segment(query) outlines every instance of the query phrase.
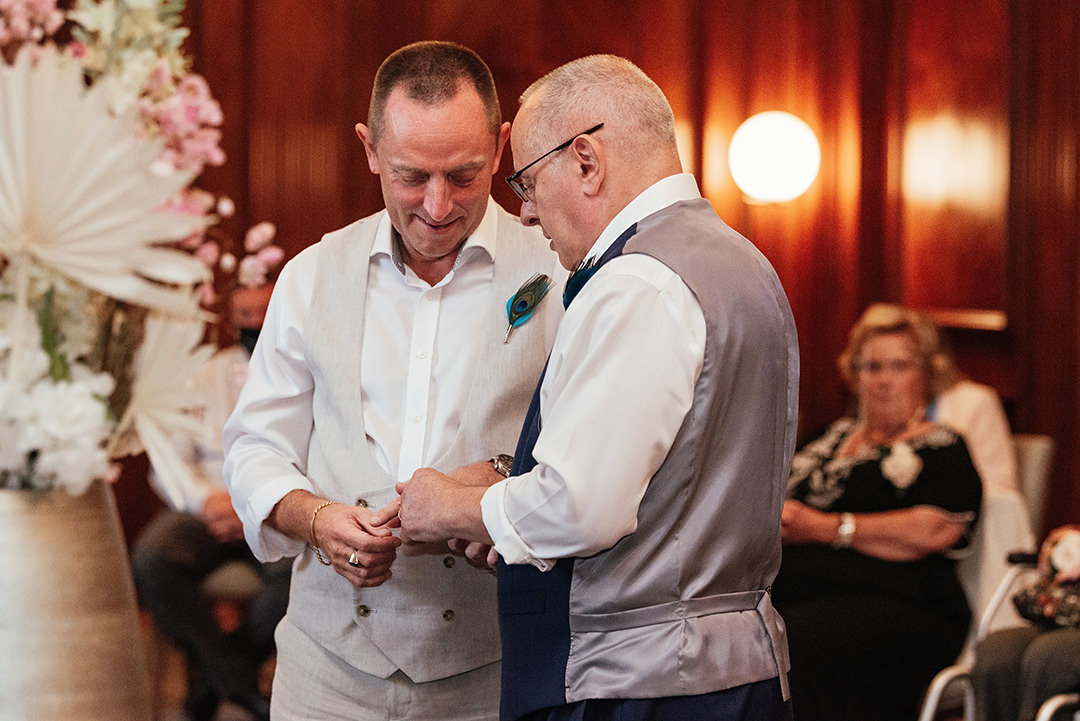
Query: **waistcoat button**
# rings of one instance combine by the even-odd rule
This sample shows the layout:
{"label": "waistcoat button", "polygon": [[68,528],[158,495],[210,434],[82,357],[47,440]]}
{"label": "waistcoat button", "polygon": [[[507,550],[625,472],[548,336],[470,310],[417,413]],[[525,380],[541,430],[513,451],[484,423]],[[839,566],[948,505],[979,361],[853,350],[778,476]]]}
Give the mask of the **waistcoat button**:
{"label": "waistcoat button", "polygon": [[444,566],[449,569],[455,567],[456,563],[455,557],[451,556],[446,556],[443,560]]}
{"label": "waistcoat button", "polygon": [[372,612],[370,608],[365,605],[358,605],[356,608],[356,612],[358,616],[363,617],[368,617]]}
{"label": "waistcoat button", "polygon": [[449,621],[453,621],[455,614],[453,610],[447,610],[443,612],[443,616],[444,620]]}

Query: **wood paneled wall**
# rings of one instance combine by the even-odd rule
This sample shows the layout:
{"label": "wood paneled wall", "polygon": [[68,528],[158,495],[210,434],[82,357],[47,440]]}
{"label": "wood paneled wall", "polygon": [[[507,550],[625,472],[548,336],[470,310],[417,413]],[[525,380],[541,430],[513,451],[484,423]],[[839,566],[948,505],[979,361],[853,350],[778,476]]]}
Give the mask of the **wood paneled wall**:
{"label": "wood paneled wall", "polygon": [[[237,233],[256,220],[273,219],[290,256],[323,234],[382,206],[377,182],[369,173],[352,126],[365,119],[372,77],[382,57],[407,42],[422,39],[452,39],[478,50],[494,72],[506,118],[513,117],[517,96],[533,79],[568,59],[595,52],[612,52],[633,59],[665,89],[676,112],[686,163],[722,217],[754,241],[775,265],[790,296],[799,328],[803,367],[801,398],[803,429],[818,427],[844,411],[847,400],[834,363],[855,317],[873,300],[901,302],[936,312],[968,374],[999,388],[1017,431],[1050,433],[1059,442],[1047,524],[1080,521],[1080,468],[1074,447],[1080,431],[1080,293],[1077,282],[1080,259],[1080,4],[1067,0],[616,0],[396,0],[188,0],[189,50],[224,107],[226,166],[206,172],[203,185],[233,196],[241,210],[228,228]],[[749,115],[768,108],[793,111],[815,128],[824,150],[820,177],[804,196],[780,207],[745,204],[726,169],[726,147],[737,125]],[[501,183],[495,183],[495,198],[514,211],[518,204]]]}

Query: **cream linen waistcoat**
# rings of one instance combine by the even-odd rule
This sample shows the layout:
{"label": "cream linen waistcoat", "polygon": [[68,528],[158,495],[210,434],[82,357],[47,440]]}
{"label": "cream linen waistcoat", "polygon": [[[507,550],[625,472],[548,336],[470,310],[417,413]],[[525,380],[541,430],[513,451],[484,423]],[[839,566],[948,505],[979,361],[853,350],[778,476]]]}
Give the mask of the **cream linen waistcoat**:
{"label": "cream linen waistcoat", "polygon": [[[399,669],[416,683],[444,678],[499,660],[500,652],[494,576],[450,555],[444,544],[440,550],[418,553],[399,550],[390,581],[378,588],[358,590],[307,551],[295,563],[288,614],[290,621],[333,654],[366,673],[385,678]],[[365,308],[369,255],[383,211],[325,236],[321,241],[315,287],[305,334],[305,352],[314,380],[313,419],[306,473],[318,494],[339,502],[379,508],[395,497],[394,479],[379,466],[367,444],[359,370],[364,317],[378,307]],[[531,320],[514,331],[505,345],[506,300],[536,271],[560,281],[566,277],[541,236],[498,207],[495,269],[483,336],[474,340],[480,350],[463,421],[450,450],[430,465],[444,471],[513,451],[530,398],[552,343],[561,311],[561,283],[553,286]]]}

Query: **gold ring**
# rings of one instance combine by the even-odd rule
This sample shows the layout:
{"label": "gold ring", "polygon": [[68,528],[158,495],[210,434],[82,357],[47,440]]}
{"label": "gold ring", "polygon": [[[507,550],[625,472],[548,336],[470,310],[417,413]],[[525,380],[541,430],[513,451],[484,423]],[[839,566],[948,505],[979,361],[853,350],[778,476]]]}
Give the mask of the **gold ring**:
{"label": "gold ring", "polygon": [[348,564],[353,567],[360,568],[361,564],[358,559],[358,551],[354,550],[351,554],[348,560]]}

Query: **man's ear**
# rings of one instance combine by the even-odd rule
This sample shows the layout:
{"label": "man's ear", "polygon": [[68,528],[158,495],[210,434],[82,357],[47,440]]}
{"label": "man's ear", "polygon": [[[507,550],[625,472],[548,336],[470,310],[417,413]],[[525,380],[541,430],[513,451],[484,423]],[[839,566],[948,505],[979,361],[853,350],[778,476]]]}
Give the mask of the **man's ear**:
{"label": "man's ear", "polygon": [[378,163],[370,129],[362,123],[357,123],[355,127],[356,132],[364,147],[368,162],[370,171],[374,174],[379,175],[379,170]]}
{"label": "man's ear", "polygon": [[606,156],[604,147],[592,137],[587,135],[581,135],[575,139],[570,148],[575,166],[575,172],[584,192],[588,195],[594,195],[598,193],[603,182],[606,168]]}
{"label": "man's ear", "polygon": [[492,174],[493,176],[499,172],[501,161],[501,156],[505,149],[510,136],[511,126],[510,122],[504,122],[500,128],[496,141],[496,148],[493,165]]}

